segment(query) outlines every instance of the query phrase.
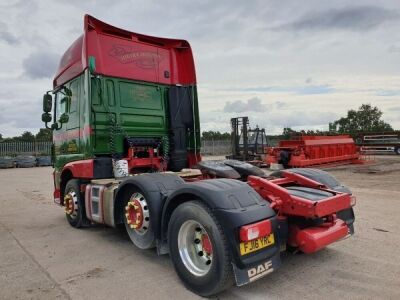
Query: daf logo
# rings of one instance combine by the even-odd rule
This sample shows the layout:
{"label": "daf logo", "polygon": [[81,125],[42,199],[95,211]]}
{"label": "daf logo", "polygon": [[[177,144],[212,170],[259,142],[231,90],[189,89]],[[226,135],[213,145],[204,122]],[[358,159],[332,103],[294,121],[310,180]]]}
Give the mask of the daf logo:
{"label": "daf logo", "polygon": [[274,269],[272,267],[272,261],[268,261],[255,267],[248,270],[248,275],[250,282],[253,281],[270,273],[273,272]]}

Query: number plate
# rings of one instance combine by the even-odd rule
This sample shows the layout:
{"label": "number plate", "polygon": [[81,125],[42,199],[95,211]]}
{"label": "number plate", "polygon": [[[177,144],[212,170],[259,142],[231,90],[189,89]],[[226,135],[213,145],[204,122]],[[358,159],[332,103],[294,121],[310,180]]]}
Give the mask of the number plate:
{"label": "number plate", "polygon": [[275,241],[274,239],[274,235],[272,232],[270,235],[246,242],[241,242],[240,245],[240,253],[241,255],[245,255],[264,248],[268,246],[273,245]]}

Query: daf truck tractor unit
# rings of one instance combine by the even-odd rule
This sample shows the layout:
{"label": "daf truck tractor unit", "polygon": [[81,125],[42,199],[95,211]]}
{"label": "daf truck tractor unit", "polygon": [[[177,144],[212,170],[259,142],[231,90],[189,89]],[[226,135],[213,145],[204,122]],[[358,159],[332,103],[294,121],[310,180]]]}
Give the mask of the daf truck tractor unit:
{"label": "daf truck tractor unit", "polygon": [[240,161],[203,161],[200,152],[200,126],[195,67],[190,44],[184,40],[161,38],[136,33],[113,27],[86,14],[84,18],[84,32],[67,50],[62,57],[53,82],[53,89],[44,95],[42,121],[53,130],[54,202],[64,208],[67,221],[75,228],[86,227],[93,223],[124,227],[133,244],[140,249],[156,248],[158,254],[169,254],[177,274],[185,286],[198,295],[209,296],[219,293],[234,284],[240,286],[254,281],[278,269],[281,263],[281,254],[287,247],[306,253],[313,253],[352,234],[353,230],[355,197],[329,174],[319,170],[307,169],[284,170],[268,176],[259,168]]}

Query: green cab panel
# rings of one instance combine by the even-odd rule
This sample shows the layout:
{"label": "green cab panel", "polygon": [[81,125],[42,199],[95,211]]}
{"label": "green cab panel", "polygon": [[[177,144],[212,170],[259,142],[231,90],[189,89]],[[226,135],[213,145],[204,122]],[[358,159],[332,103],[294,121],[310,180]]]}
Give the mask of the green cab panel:
{"label": "green cab panel", "polygon": [[135,83],[127,82],[119,82],[119,91],[121,102],[121,108],[129,108],[150,110],[154,110],[159,111],[163,110],[163,101],[160,87],[155,85],[147,85]]}
{"label": "green cab panel", "polygon": [[129,136],[144,137],[160,137],[165,136],[168,132],[168,125],[166,105],[166,91],[167,87],[162,85],[149,83],[129,81],[125,79],[105,77],[99,79],[92,79],[92,88],[93,128],[94,154],[110,154],[110,152],[122,153],[124,151],[123,138]]}
{"label": "green cab panel", "polygon": [[[60,170],[67,163],[71,161],[93,158],[97,156],[110,156],[114,154],[123,154],[126,149],[124,143],[125,137],[144,137],[159,138],[168,137],[170,133],[169,114],[169,107],[168,102],[170,86],[161,84],[136,81],[119,78],[101,76],[93,77],[87,70],[82,74],[64,85],[72,90],[72,95],[70,103],[61,103],[62,95],[56,95],[55,117],[65,112],[69,117],[68,123],[63,124],[61,129],[54,131],[54,160],[56,170]],[[186,143],[188,150],[200,150],[200,137],[197,96],[196,88],[192,86],[193,92],[194,118],[196,133],[188,133]]]}

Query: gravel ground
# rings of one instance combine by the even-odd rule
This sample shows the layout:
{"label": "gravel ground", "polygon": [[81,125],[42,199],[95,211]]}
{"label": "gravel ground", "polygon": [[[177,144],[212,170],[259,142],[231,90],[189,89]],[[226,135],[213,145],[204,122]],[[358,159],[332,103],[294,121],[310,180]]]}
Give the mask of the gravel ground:
{"label": "gravel ground", "polygon": [[[1,203],[0,218],[0,299],[126,299],[130,298],[145,299],[194,299],[199,298],[185,289],[177,277],[167,255],[158,257],[154,251],[142,251],[135,248],[122,231],[101,226],[79,230],[69,227],[61,208],[52,203],[52,168],[46,167],[27,169],[0,169]],[[351,188],[357,197],[355,235],[312,255],[296,254],[284,254],[282,267],[268,276],[252,284],[239,288],[233,287],[218,298],[223,299],[314,299],[319,298],[400,299],[400,237],[399,226],[400,204],[400,156],[377,157],[377,163],[358,166],[349,166],[329,169],[336,177]]]}

